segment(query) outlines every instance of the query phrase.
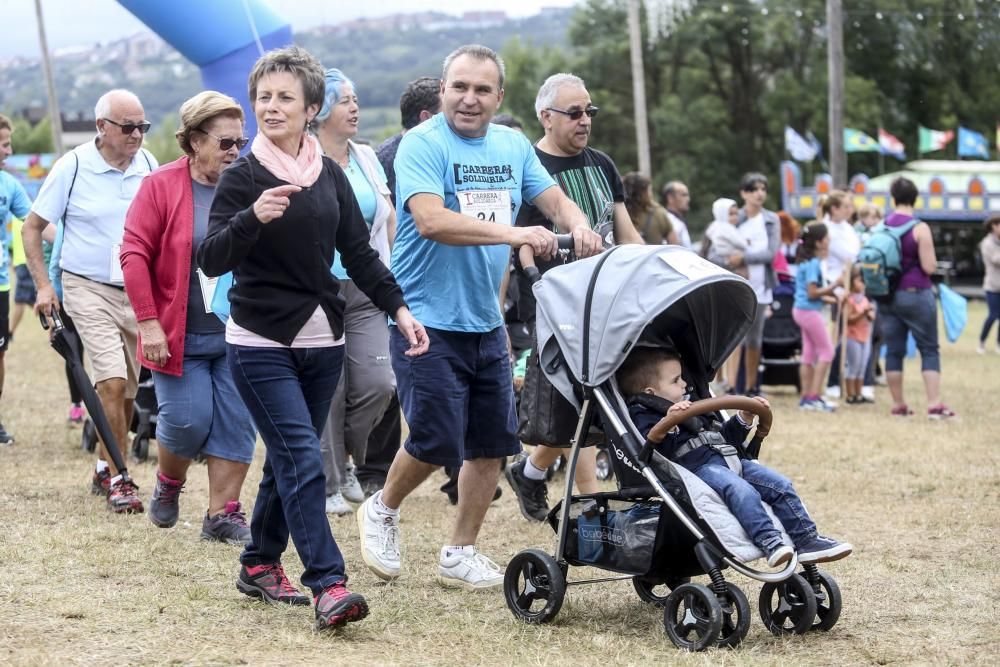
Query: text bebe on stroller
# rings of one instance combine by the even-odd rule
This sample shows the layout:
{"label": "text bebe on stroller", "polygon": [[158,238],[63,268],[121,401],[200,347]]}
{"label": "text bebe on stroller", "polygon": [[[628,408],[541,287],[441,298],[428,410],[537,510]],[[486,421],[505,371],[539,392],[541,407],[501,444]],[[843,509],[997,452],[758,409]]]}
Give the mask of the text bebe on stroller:
{"label": "text bebe on stroller", "polygon": [[[794,556],[780,571],[758,571],[745,564],[763,556],[719,497],[693,474],[658,454],[636,429],[613,377],[635,345],[672,345],[685,361],[692,398],[709,397],[708,382],[750,328],[756,311],[756,297],[748,282],[680,247],[627,245],[549,271],[533,289],[537,302],[537,337],[541,368],[556,389],[581,412],[565,481],[565,499],[549,515],[558,538],[555,556],[537,548],[519,552],[507,565],[504,586],[506,602],[516,617],[531,623],[547,623],[557,615],[564,599],[569,566],[592,566],[625,574],[643,600],[664,607],[664,629],[676,646],[689,650],[738,645],[749,631],[750,611],[746,596],[721,574],[726,567],[764,583],[759,600],[761,618],[774,635],[834,627],[842,603],[836,581],[810,563],[799,576]],[[597,413],[609,439],[618,491],[572,497],[579,441]],[[756,434],[744,452],[754,459],[770,424],[770,411],[760,403],[741,397],[725,397],[695,403],[683,417],[728,408],[749,410],[763,416]],[[708,574],[710,585],[691,583],[689,577]]]}

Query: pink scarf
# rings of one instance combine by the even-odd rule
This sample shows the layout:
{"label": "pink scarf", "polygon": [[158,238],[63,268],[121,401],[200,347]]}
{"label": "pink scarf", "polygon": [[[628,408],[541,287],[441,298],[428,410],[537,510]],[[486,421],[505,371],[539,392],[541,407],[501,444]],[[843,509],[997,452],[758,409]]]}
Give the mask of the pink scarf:
{"label": "pink scarf", "polygon": [[313,185],[319,177],[323,167],[321,147],[317,139],[308,133],[304,134],[301,146],[297,157],[293,157],[279,148],[261,132],[258,132],[251,145],[251,151],[261,164],[276,177],[291,184],[306,187]]}

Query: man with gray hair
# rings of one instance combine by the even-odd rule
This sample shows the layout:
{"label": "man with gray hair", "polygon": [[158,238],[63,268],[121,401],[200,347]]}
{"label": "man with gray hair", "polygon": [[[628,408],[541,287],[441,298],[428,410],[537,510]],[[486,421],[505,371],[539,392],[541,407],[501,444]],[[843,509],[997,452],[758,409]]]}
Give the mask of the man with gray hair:
{"label": "man with gray hair", "polygon": [[[605,247],[625,243],[643,243],[625,207],[623,182],[615,163],[608,155],[588,145],[594,119],[598,112],[581,78],[568,72],[550,75],[540,88],[536,97],[535,110],[545,134],[534,147],[535,154],[569,198],[573,200],[587,216],[590,227],[601,236]],[[548,468],[557,461],[563,450],[558,445],[569,444],[565,443],[537,443],[530,456],[507,468],[505,474],[518,499],[522,515],[529,520],[543,521],[548,513],[546,475]],[[567,254],[561,254],[549,261],[538,261],[526,254],[519,254],[518,266],[520,270],[518,309],[521,319],[534,329],[535,305],[531,285],[544,271],[567,261]],[[582,493],[598,492],[595,468],[595,447],[589,447],[583,451],[577,473],[577,485]],[[525,204],[518,215],[516,224],[522,228],[553,227],[550,219],[537,207]],[[539,375],[531,373],[526,378],[526,383],[536,382]]]}
{"label": "man with gray hair", "polygon": [[530,247],[535,254],[550,258],[557,250],[557,238],[548,228],[513,226],[521,202],[532,202],[562,231],[572,233],[578,255],[588,256],[600,251],[600,240],[579,208],[555,185],[522,133],[490,122],[503,100],[504,63],[490,48],[464,45],[445,59],[441,87],[443,112],[405,133],[395,159],[399,224],[390,264],[412,312],[424,323],[431,344],[425,356],[407,356],[408,345],[394,326],[390,335],[390,349],[400,402],[411,432],[390,468],[385,486],[358,509],[364,563],[378,576],[389,581],[400,575],[399,514],[401,504],[438,466],[460,467],[457,517],[450,542],[440,552],[438,579],[446,585],[478,590],[502,585],[503,570],[475,548],[499,476],[501,459],[519,452],[510,358],[499,298],[501,280],[509,264],[510,248]]}
{"label": "man with gray hair", "polygon": [[[124,285],[119,255],[124,229],[125,215],[143,179],[158,165],[154,156],[142,148],[143,137],[150,127],[139,99],[128,90],[116,89],[103,94],[95,106],[97,137],[61,157],[50,170],[22,230],[27,263],[37,287],[36,312],[48,316],[60,306],[42,255],[42,229],[62,218],[64,231],[60,263],[63,273],[63,308],[72,318],[93,369],[92,379],[124,459],[127,450],[126,442],[137,385],[137,324]],[[134,483],[123,480],[103,448],[91,481],[92,493],[106,496],[110,509],[120,514],[144,511]]]}

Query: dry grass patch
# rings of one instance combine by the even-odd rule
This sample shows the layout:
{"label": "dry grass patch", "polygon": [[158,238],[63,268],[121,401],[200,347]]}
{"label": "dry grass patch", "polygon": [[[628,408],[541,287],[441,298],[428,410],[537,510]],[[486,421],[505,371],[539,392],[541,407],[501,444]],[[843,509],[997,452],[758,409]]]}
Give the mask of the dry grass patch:
{"label": "dry grass patch", "polygon": [[[23,325],[9,354],[3,421],[17,435],[17,445],[0,451],[0,660],[7,664],[364,664],[646,665],[665,662],[697,665],[962,664],[993,664],[998,649],[997,559],[1000,497],[996,420],[1000,382],[1000,355],[976,356],[974,335],[985,309],[972,307],[969,333],[956,345],[944,344],[945,399],[962,414],[960,422],[928,423],[914,359],[908,363],[907,391],[918,416],[909,420],[888,418],[887,393],[880,388],[876,407],[843,408],[833,415],[799,413],[789,390],[774,389],[775,426],[762,458],[793,478],[823,531],[855,543],[855,556],[827,568],[838,580],[845,600],[841,621],[831,632],[775,639],[762,626],[756,612],[757,584],[734,574],[728,578],[746,591],[754,612],[750,634],[741,649],[685,656],[666,639],[658,612],[639,601],[628,582],[571,587],[562,611],[552,625],[531,628],[514,620],[499,593],[472,594],[440,588],[434,580],[438,550],[447,536],[454,511],[432,484],[425,485],[405,506],[403,516],[404,570],[402,580],[388,586],[366,571],[359,556],[356,525],[352,516],[330,520],[347,559],[352,588],[368,596],[373,613],[363,622],[331,636],[313,633],[309,608],[266,607],[239,594],[234,587],[238,549],[198,541],[207,490],[204,468],[195,467],[181,502],[181,521],[173,530],[157,530],[145,516],[114,517],[87,491],[92,457],[78,449],[79,430],[65,427],[66,391],[61,366],[31,321]],[[502,563],[528,545],[553,549],[552,530],[523,521],[508,490],[488,515],[480,548]],[[153,463],[132,466],[144,498],[152,491]],[[243,500],[252,502],[263,454],[260,448]],[[302,571],[296,556],[290,552],[284,562],[294,580]],[[571,578],[597,573],[572,569]]]}

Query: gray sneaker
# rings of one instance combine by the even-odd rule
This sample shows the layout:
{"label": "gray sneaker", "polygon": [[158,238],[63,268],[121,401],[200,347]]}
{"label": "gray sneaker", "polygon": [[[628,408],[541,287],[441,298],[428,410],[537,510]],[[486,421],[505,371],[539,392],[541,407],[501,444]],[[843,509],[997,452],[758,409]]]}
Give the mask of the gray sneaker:
{"label": "gray sneaker", "polygon": [[176,524],[179,514],[179,496],[185,483],[165,476],[157,470],[155,487],[149,505],[149,518],[154,525],[163,528],[170,528]]}
{"label": "gray sneaker", "polygon": [[234,545],[244,546],[250,543],[251,539],[250,530],[247,524],[246,517],[238,501],[229,501],[226,505],[223,513],[211,517],[206,514],[203,523],[201,538],[207,540],[213,540]]}
{"label": "gray sneaker", "polygon": [[350,502],[358,504],[364,502],[366,496],[356,476],[355,467],[352,465],[347,467],[344,478],[339,486],[344,499]]}

